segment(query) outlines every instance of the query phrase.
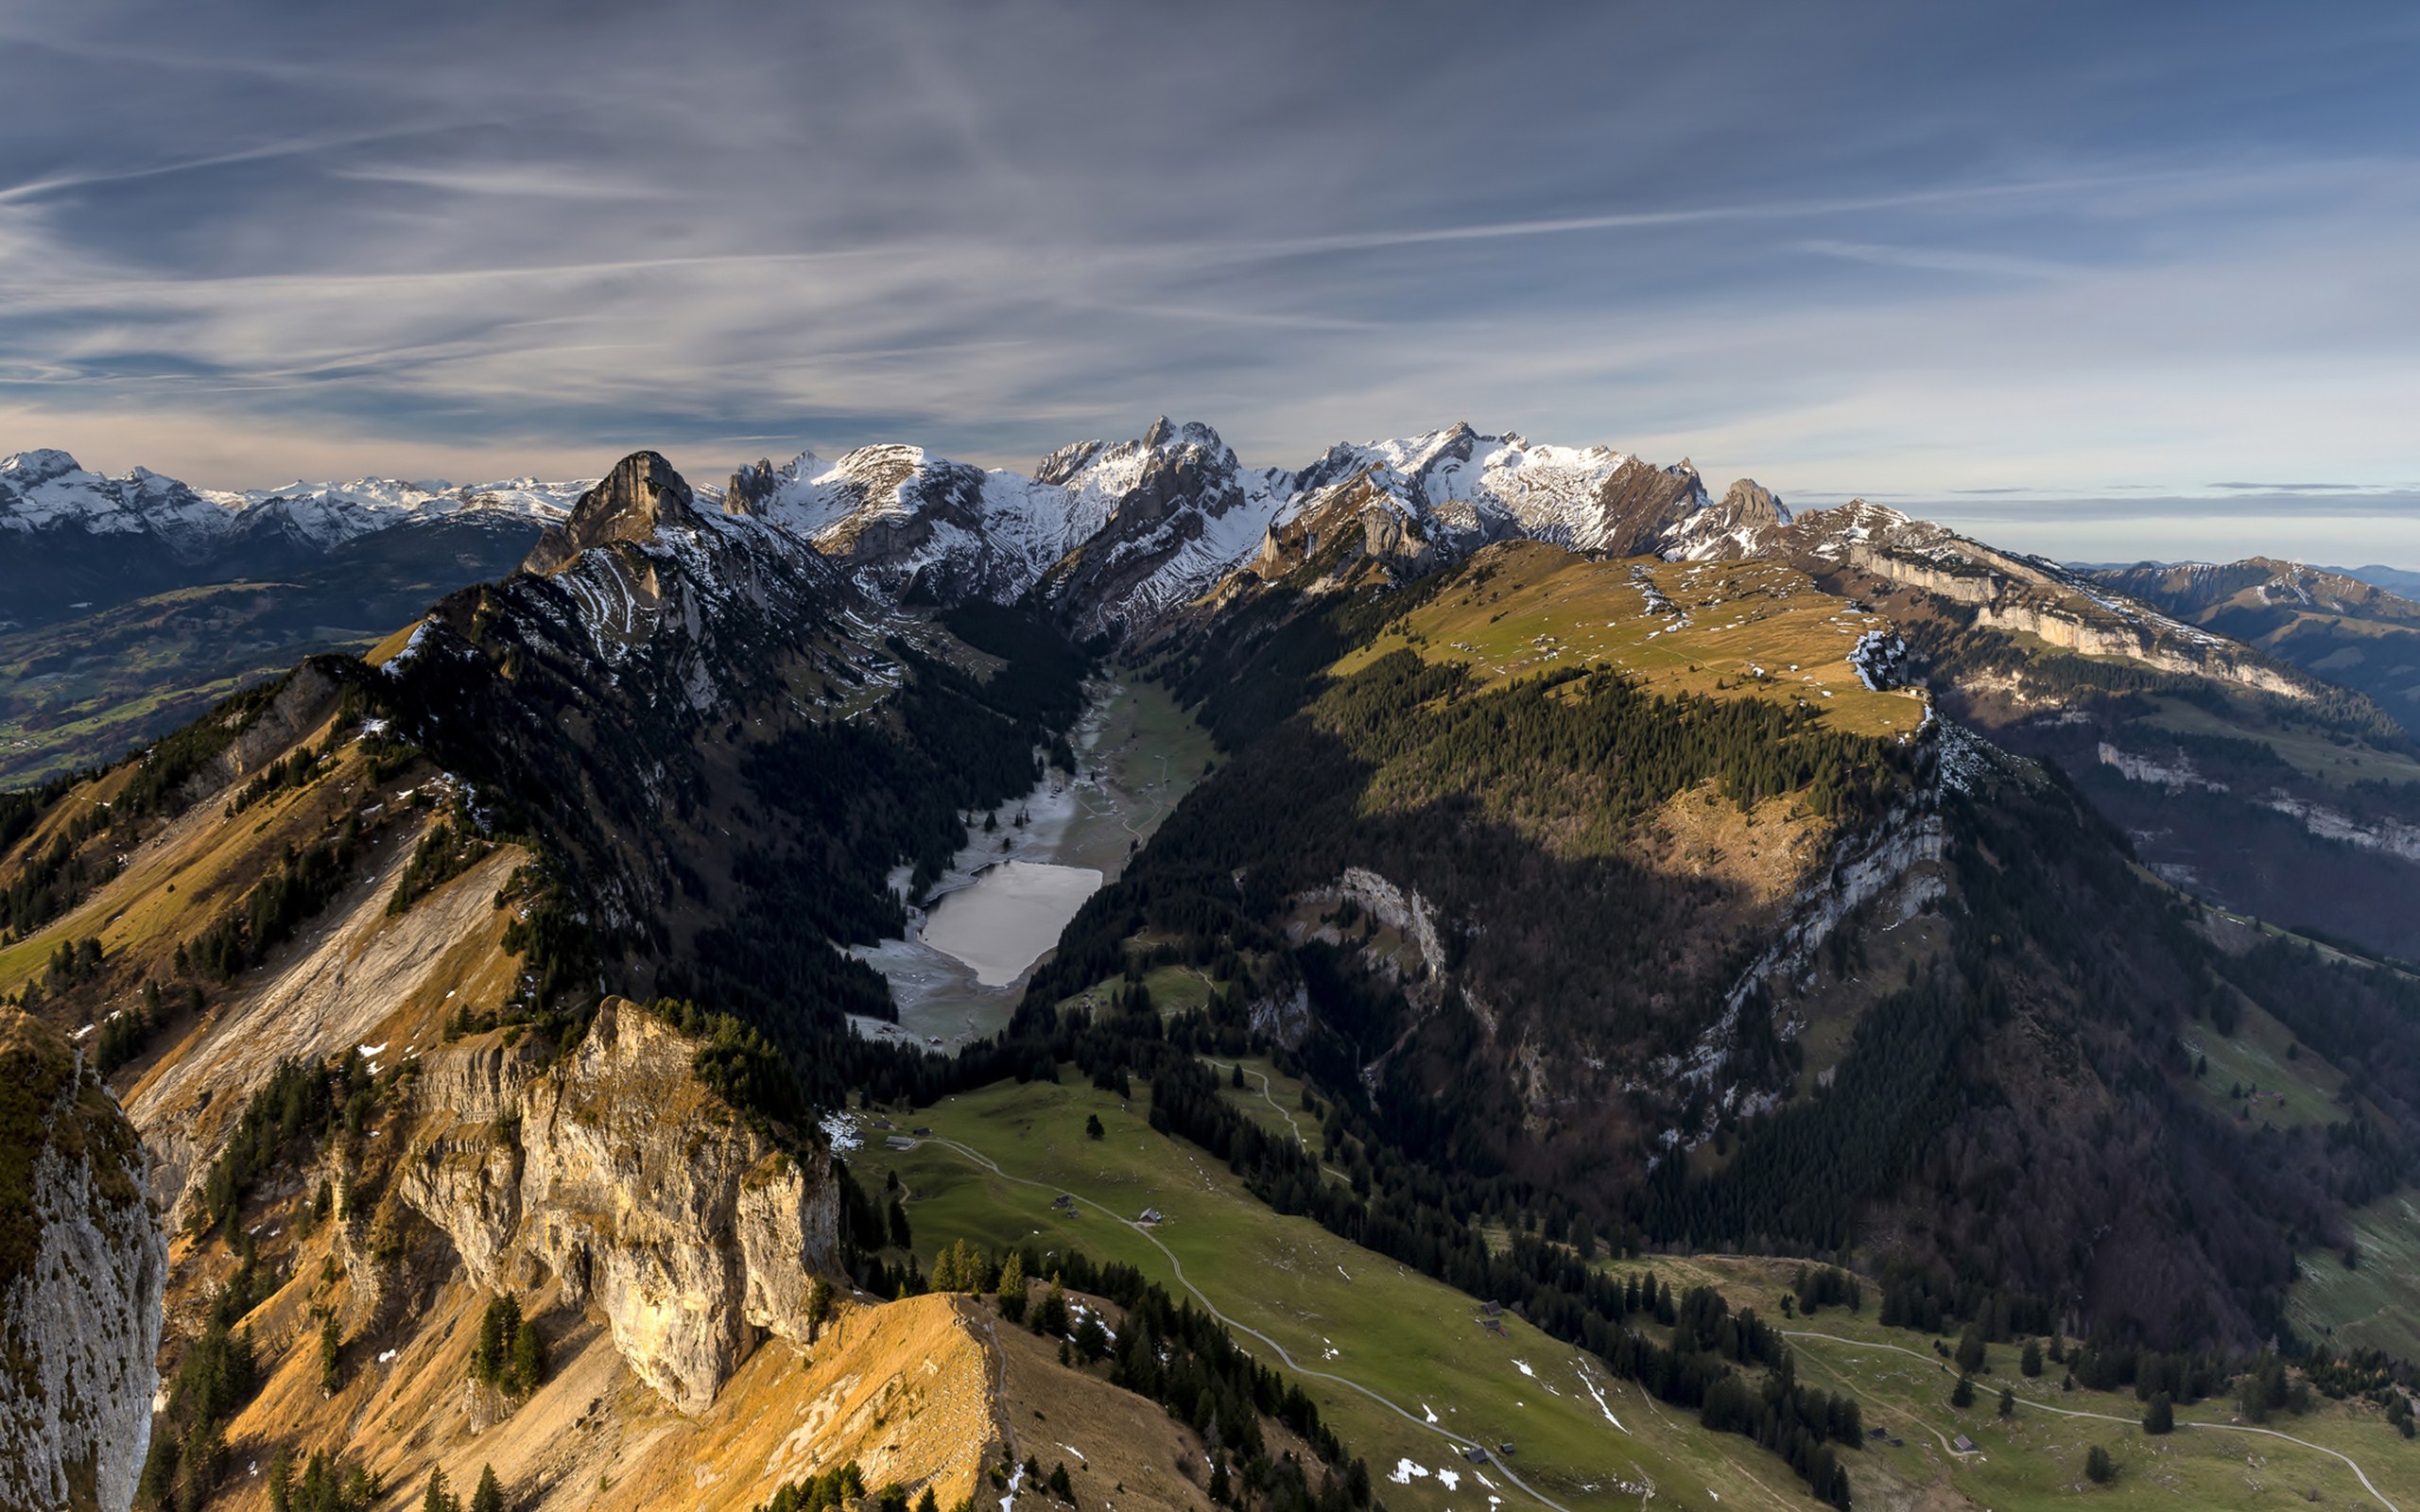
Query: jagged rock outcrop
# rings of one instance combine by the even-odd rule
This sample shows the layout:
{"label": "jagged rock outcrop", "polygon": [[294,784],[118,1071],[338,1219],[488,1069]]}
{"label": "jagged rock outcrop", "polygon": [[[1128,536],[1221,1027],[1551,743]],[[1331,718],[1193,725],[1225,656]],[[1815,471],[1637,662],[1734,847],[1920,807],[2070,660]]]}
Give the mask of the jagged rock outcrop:
{"label": "jagged rock outcrop", "polygon": [[2232,641],[2172,618],[2149,605],[2100,589],[2086,576],[2040,558],[1999,551],[1935,524],[1855,500],[1851,505],[1808,515],[1780,540],[1785,547],[1973,609],[1976,627],[2026,636],[2086,656],[2120,658],[2166,672],[2212,678],[2302,700],[2314,695],[2309,680]]}
{"label": "jagged rock outcrop", "polygon": [[601,482],[582,495],[562,525],[548,525],[524,563],[524,570],[544,576],[556,572],[589,548],[618,541],[644,541],[655,536],[660,526],[668,524],[694,527],[701,524],[690,487],[661,454],[644,450],[623,458]]}
{"label": "jagged rock outcrop", "polygon": [[1685,460],[1670,469],[1660,469],[1633,456],[1625,460],[1603,483],[1594,502],[1596,513],[1594,539],[1586,544],[1616,557],[1658,552],[1667,535],[1703,504],[1703,485],[1692,465]]}
{"label": "jagged rock outcrop", "polygon": [[1070,548],[1037,586],[1041,596],[1082,637],[1134,628],[1199,596],[1248,558],[1293,492],[1290,477],[1271,470],[1245,469],[1213,427],[1198,422],[1174,423],[1161,416],[1138,441],[1088,442],[1057,451],[1038,464],[1035,484],[1067,490]]}
{"label": "jagged rock outcrop", "polygon": [[49,1027],[11,1008],[0,1007],[0,1510],[75,1508],[121,1512],[130,1504],[148,1442],[166,1265],[165,1247],[145,1196],[144,1155],[133,1129],[74,1047]]}
{"label": "jagged rock outcrop", "polygon": [[608,1000],[584,1040],[562,1063],[550,1063],[528,1042],[484,1035],[426,1057],[418,1090],[414,1143],[399,1172],[399,1194],[450,1238],[474,1283],[495,1290],[522,1290],[553,1277],[572,1305],[595,1305],[606,1318],[617,1349],[635,1374],[682,1412],[702,1412],[767,1331],[804,1345],[813,1276],[836,1261],[838,1197],[828,1154],[818,1144],[786,1149],[704,1088],[692,1069],[699,1042],[629,1001]]}
{"label": "jagged rock outcrop", "polygon": [[1791,521],[1789,511],[1777,496],[1750,478],[1734,481],[1720,501],[1691,512],[1666,532],[1662,552],[1665,556],[1691,560],[1734,559],[1761,555],[1770,547],[1778,529]]}

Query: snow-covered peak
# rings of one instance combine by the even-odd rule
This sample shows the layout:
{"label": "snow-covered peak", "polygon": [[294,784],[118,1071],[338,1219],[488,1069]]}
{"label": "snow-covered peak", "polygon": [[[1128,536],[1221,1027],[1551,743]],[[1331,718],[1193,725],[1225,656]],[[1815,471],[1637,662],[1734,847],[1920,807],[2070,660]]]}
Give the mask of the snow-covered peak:
{"label": "snow-covered peak", "polygon": [[82,468],[70,454],[53,449],[32,449],[0,459],[0,528],[23,531],[80,528],[95,535],[126,535],[141,533],[146,525],[115,481]]}
{"label": "snow-covered peak", "polygon": [[1299,486],[1306,496],[1360,479],[1377,490],[1407,515],[1457,535],[1523,535],[1582,549],[1601,547],[1614,536],[1617,523],[1606,508],[1608,484],[1627,467],[1640,466],[1628,455],[1607,446],[1570,447],[1533,443],[1513,431],[1491,436],[1461,423],[1409,438],[1335,446],[1300,475]]}
{"label": "snow-covered peak", "polygon": [[83,471],[72,454],[60,450],[38,448],[21,452],[0,460],[0,472],[12,478],[37,482],[58,477],[62,474]]}
{"label": "snow-covered peak", "polygon": [[593,481],[548,484],[528,477],[504,484],[458,488],[443,480],[413,482],[379,477],[363,477],[346,481],[301,482],[243,495],[237,517],[247,524],[273,519],[296,537],[322,550],[404,522],[443,517],[473,507],[527,517],[541,524],[562,520]]}

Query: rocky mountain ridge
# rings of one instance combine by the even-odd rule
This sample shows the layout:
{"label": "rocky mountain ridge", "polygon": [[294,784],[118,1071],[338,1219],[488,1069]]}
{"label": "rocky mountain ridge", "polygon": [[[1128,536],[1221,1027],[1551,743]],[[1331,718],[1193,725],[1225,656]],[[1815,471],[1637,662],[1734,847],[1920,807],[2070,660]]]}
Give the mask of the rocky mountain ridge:
{"label": "rocky mountain ridge", "polygon": [[2420,602],[2341,571],[2266,557],[2227,563],[2147,564],[2092,571],[2090,580],[2203,629],[2244,643],[2279,661],[2367,695],[2407,729],[2420,734]]}
{"label": "rocky mountain ridge", "polygon": [[[1258,1024],[1336,1101],[1363,1188],[1327,1184],[1303,1139],[1270,1200],[1329,1205],[1340,1233],[1474,1242],[1469,1213],[1548,1212],[1637,1243],[1867,1251],[2050,1311],[2176,1342],[2255,1340],[2306,1239],[2408,1170],[2409,1099],[2344,1078],[2328,1125],[2256,1132],[2183,1057],[2242,1014],[2344,1064],[2357,1039],[2404,1054],[2384,993],[2355,982],[2322,1012],[2300,957],[2254,945],[2260,977],[2206,943],[2207,914],[2148,878],[2070,788],[1952,725],[2004,684],[2012,743],[2035,720],[2110,740],[2142,714],[2332,718],[2323,683],[2083,580],[1864,504],[1798,515],[1745,480],[1712,501],[1693,470],[1455,430],[1331,455],[1302,474],[1250,474],[1207,427],[1158,424],[1137,441],[1071,448],[1017,480],[882,448],[695,489],[655,452],[623,458],[500,581],[452,593],[363,660],[326,657],[139,760],[7,812],[12,988],[97,1035],[147,980],[201,993],[124,1073],[179,1223],[181,1341],[231,1269],[264,1254],[266,1296],[238,1295],[278,1361],[275,1381],[226,1441],[332,1443],[375,1406],[382,1465],[467,1469],[493,1452],[568,1504],[667,1403],[687,1426],[808,1411],[787,1390],[819,1271],[851,1224],[867,1300],[911,1288],[907,1219],[843,1217],[816,1139],[777,1148],[708,1072],[798,1116],[872,1094],[895,1106],[1073,1063],[1106,1089],[1131,1070],[1173,1121],[1193,1050],[1241,1054]],[[1044,775],[1087,663],[1055,630],[1123,641],[1215,723],[1232,759],[1079,920],[1011,1032],[953,1060],[866,1040],[851,1023],[889,1008],[880,980],[838,949],[897,928],[898,888],[965,843],[967,823]],[[489,1293],[522,1296],[586,1371],[525,1424],[465,1385],[460,1348]],[[369,1099],[360,1120],[323,1119],[323,1164],[233,1185],[219,1160],[292,1061]],[[1211,990],[1192,1020],[1066,1013],[1163,970]],[[731,1013],[721,1062],[621,994]],[[2139,629],[2097,657],[2004,616]],[[989,1368],[956,1310],[932,1321],[967,1387]],[[350,1384],[319,1385],[310,1348],[331,1315]],[[1407,1160],[1457,1193],[1451,1221],[1400,1179]],[[2102,1174],[2078,1130],[2117,1128],[2126,1159]],[[966,1433],[995,1420],[983,1390],[962,1390]],[[1046,561],[1054,528],[1098,518],[1079,542]],[[2122,677],[2082,696],[2071,662]],[[989,1451],[939,1484],[977,1488]]]}

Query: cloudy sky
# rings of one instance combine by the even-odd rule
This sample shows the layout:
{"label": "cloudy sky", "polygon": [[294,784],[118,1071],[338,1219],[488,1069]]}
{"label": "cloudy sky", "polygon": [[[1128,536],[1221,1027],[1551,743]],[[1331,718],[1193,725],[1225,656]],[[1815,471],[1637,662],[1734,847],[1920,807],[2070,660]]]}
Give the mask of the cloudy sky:
{"label": "cloudy sky", "polygon": [[1212,421],[1249,461],[1300,465],[1328,443],[1472,423],[1697,462],[1716,484],[1750,472],[1802,505],[1863,493],[2070,558],[2241,555],[2420,565],[2420,10],[2410,4],[336,4],[17,0],[0,10],[0,451],[56,444],[112,472],[139,463],[206,484],[258,487],[300,475],[588,473],[649,444],[706,477],[738,460],[892,438],[1008,466],[1075,438],[1134,435],[1159,412]]}

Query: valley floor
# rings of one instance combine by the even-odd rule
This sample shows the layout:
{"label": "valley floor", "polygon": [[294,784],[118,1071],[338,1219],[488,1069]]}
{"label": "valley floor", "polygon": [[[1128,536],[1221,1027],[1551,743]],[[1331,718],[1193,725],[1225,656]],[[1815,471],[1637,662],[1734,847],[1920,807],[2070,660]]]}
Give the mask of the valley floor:
{"label": "valley floor", "polygon": [[[1070,741],[1081,768],[1074,780],[1053,769],[1028,793],[1011,799],[991,815],[994,829],[976,819],[970,842],[938,884],[925,912],[911,915],[909,937],[857,950],[888,981],[900,1016],[895,1026],[870,1019],[856,1021],[859,1031],[876,1038],[895,1037],[951,1048],[994,1033],[1007,1024],[1033,966],[1046,953],[1082,896],[1117,877],[1133,850],[1148,840],[1214,761],[1210,738],[1162,686],[1136,677],[1106,677],[1090,684],[1087,708]],[[996,868],[1012,861],[1088,871],[1091,884],[1057,913],[1024,907]],[[937,948],[921,936],[945,904],[951,911],[950,935],[968,960]],[[1005,982],[982,982],[975,964],[1005,955],[1027,963]]]}
{"label": "valley floor", "polygon": [[[996,1247],[1017,1243],[1126,1262],[1224,1315],[1248,1346],[1298,1377],[1355,1453],[1365,1457],[1389,1506],[1482,1512],[1515,1506],[1571,1512],[1599,1507],[1789,1508],[1816,1505],[1782,1462],[1740,1438],[1714,1434],[1509,1314],[1491,1320],[1478,1300],[1331,1235],[1309,1219],[1275,1214],[1205,1153],[1150,1130],[1142,1088],[1131,1104],[1085,1086],[1040,1083],[965,1093],[915,1115],[932,1133],[909,1150],[863,1154],[862,1169],[897,1172],[922,1251],[962,1238]],[[2327,1403],[2259,1427],[2232,1423],[2232,1403],[2215,1400],[2180,1408],[2174,1435],[2147,1436],[2134,1394],[2062,1390],[2058,1366],[2034,1380],[2018,1375],[2015,1346],[1996,1346],[1971,1410],[1947,1405],[1955,1376],[1925,1334],[1879,1327],[1869,1309],[1787,1323],[1808,1383],[1855,1392],[1883,1438],[1848,1456],[1859,1508],[2049,1506],[2085,1496],[2116,1503],[2185,1507],[2365,1506],[2410,1512],[2420,1507],[2420,1455],[2367,1405]],[[1618,1271],[1650,1269],[1683,1287],[1709,1283],[1775,1321],[1797,1263],[1736,1257],[1657,1257],[1611,1263]],[[1294,1084],[1247,1061],[1249,1088],[1228,1095],[1262,1123],[1314,1133]],[[2120,1467],[2112,1484],[2092,1486],[2082,1469],[2091,1445],[2106,1448]],[[2011,1420],[1996,1416],[2004,1384],[2018,1400]],[[1100,1118],[1104,1138],[1085,1138],[1087,1114]],[[1487,1446],[1487,1464],[1465,1457],[1472,1445]]]}

